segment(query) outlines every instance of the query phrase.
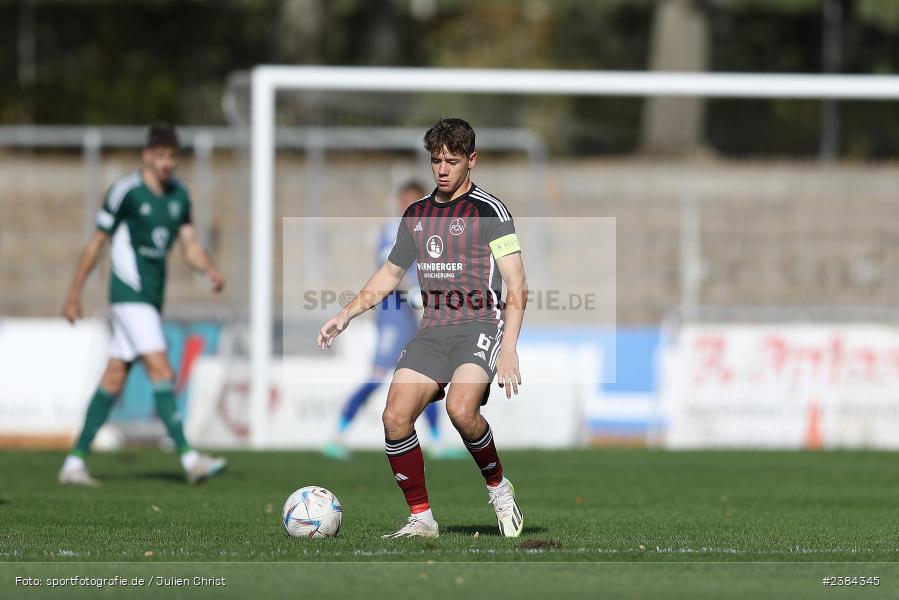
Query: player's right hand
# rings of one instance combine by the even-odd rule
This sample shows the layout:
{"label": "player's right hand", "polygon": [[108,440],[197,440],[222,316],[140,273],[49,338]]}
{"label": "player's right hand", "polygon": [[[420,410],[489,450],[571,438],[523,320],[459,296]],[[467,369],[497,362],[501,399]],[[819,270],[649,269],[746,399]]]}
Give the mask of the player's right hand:
{"label": "player's right hand", "polygon": [[82,311],[79,299],[68,299],[65,304],[62,310],[62,315],[70,324],[74,324],[78,320],[82,318]]}
{"label": "player's right hand", "polygon": [[225,279],[221,272],[215,267],[210,267],[207,271],[206,275],[212,285],[212,291],[215,293],[220,293],[224,289],[225,283]]}
{"label": "player's right hand", "polygon": [[329,320],[325,324],[320,330],[317,342],[320,350],[325,351],[330,350],[333,341],[341,332],[345,330],[349,323],[349,318],[342,312]]}

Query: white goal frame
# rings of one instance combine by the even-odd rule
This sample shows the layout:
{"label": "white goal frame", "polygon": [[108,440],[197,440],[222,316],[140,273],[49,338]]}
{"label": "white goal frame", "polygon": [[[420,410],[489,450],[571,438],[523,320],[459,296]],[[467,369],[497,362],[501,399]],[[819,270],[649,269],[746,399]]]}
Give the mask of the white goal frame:
{"label": "white goal frame", "polygon": [[899,100],[899,76],[626,72],[470,69],[276,66],[262,65],[253,68],[251,78],[251,166],[250,357],[250,441],[253,449],[265,446],[265,412],[271,378],[273,215],[276,93],[281,90],[319,90],[355,92],[456,92],[486,94],[611,96],[686,96],[728,98],[846,99]]}

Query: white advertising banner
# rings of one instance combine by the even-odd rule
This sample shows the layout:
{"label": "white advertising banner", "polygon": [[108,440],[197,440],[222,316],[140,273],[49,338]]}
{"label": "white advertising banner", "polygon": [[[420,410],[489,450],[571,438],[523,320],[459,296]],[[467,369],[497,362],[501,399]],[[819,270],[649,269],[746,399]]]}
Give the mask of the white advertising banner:
{"label": "white advertising banner", "polygon": [[678,331],[676,341],[664,348],[661,360],[661,402],[667,424],[664,443],[671,448],[738,447],[782,448],[899,448],[899,329],[890,326],[857,324],[745,325],[721,324],[688,324]]}
{"label": "white advertising banner", "polygon": [[[558,448],[578,445],[582,441],[584,405],[596,392],[600,359],[595,346],[544,344],[520,345],[518,349],[523,383],[518,396],[507,399],[504,390],[494,382],[488,404],[482,410],[502,448]],[[320,449],[335,433],[343,404],[356,388],[369,376],[370,350],[373,346],[374,329],[369,322],[357,322],[335,345],[334,354],[287,357],[272,362],[272,382],[265,427],[266,448]],[[217,357],[202,357],[198,362],[192,375],[186,424],[186,436],[197,446],[223,448],[248,446],[248,363]],[[385,405],[389,376],[387,381],[374,393],[357,415],[346,436],[346,443],[353,448],[382,449],[384,442],[381,414]],[[461,441],[448,419],[441,403],[441,436],[446,446],[462,448]],[[434,443],[422,416],[416,429],[424,447]]]}
{"label": "white advertising banner", "polygon": [[0,438],[37,438],[59,436],[74,436],[83,422],[85,407],[101,376],[107,360],[108,335],[106,324],[100,320],[83,320],[73,326],[61,319],[0,319],[0,364],[2,368],[0,379]]}

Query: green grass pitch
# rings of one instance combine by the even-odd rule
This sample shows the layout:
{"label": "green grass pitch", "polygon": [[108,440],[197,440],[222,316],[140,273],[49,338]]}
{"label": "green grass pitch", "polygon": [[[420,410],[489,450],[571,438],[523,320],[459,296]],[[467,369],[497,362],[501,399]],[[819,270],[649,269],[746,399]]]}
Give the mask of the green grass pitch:
{"label": "green grass pitch", "polygon": [[[0,452],[0,589],[35,597],[11,582],[20,573],[57,574],[102,573],[111,569],[178,576],[230,574],[232,594],[243,585],[277,595],[293,575],[339,597],[371,597],[379,585],[393,586],[397,576],[429,585],[430,597],[459,597],[466,586],[499,586],[493,593],[548,590],[578,596],[578,590],[656,590],[662,596],[733,595],[735,588],[769,594],[772,581],[792,597],[822,594],[822,576],[882,576],[899,586],[899,457],[886,452],[683,452],[599,450],[502,452],[505,473],[514,483],[525,518],[525,531],[519,539],[500,538],[481,478],[472,460],[427,461],[430,499],[442,531],[438,540],[381,540],[380,535],[400,527],[408,511],[382,453],[356,453],[350,461],[336,462],[304,452],[226,453],[231,462],[227,474],[198,487],[184,484],[175,456],[149,451],[91,455],[91,472],[105,483],[98,489],[63,487],[54,482],[63,454],[47,452]],[[282,503],[295,488],[313,484],[325,486],[338,496],[345,509],[341,534],[332,540],[289,539],[280,521]],[[194,587],[169,590],[190,595],[215,590]],[[886,591],[886,581],[867,595]]]}

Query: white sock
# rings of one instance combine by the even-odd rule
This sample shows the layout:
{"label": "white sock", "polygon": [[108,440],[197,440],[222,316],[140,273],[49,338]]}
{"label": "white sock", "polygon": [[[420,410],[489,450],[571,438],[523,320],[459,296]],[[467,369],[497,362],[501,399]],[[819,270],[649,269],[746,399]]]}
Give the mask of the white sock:
{"label": "white sock", "polygon": [[415,513],[413,516],[418,519],[423,521],[431,525],[437,524],[430,508],[420,513]]}
{"label": "white sock", "polygon": [[63,466],[63,470],[67,471],[73,469],[85,469],[86,465],[84,460],[82,457],[70,454],[66,458]]}
{"label": "white sock", "polygon": [[504,476],[503,479],[497,484],[495,486],[487,485],[488,490],[493,491],[495,491],[499,489],[507,484],[507,480]]}
{"label": "white sock", "polygon": [[197,463],[199,459],[199,455],[197,451],[193,449],[181,454],[180,458],[182,466],[185,471],[190,471]]}

